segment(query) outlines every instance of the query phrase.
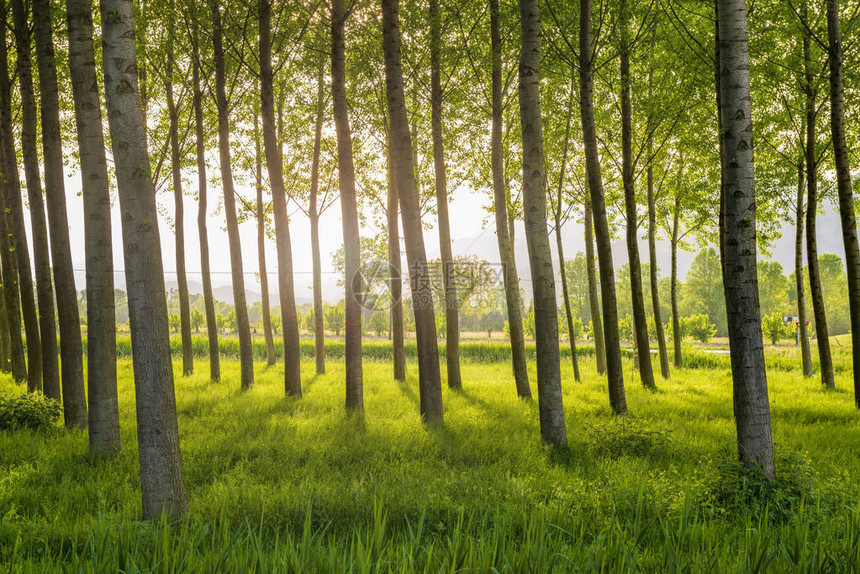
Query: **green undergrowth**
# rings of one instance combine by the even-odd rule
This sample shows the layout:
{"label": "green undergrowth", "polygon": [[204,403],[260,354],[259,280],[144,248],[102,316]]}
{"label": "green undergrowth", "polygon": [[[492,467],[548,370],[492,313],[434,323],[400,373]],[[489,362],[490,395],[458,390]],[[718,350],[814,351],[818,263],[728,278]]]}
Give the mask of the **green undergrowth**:
{"label": "green undergrowth", "polygon": [[[85,432],[54,429],[0,431],[0,572],[390,572],[435,571],[490,572],[843,572],[860,570],[859,418],[846,374],[837,374],[837,392],[821,390],[816,380],[778,369],[769,372],[770,396],[778,461],[776,481],[766,481],[756,469],[742,469],[735,461],[730,375],[727,369],[678,369],[653,392],[640,387],[629,362],[624,363],[630,416],[616,420],[609,408],[604,379],[596,374],[594,360],[582,360],[583,382],[573,382],[569,358],[561,364],[569,447],[554,451],[540,444],[537,403],[518,400],[507,362],[463,361],[463,391],[444,389],[445,427],[426,428],[418,418],[417,364],[410,362],[407,383],[393,381],[389,363],[368,359],[364,366],[365,415],[344,413],[343,362],[329,359],[327,375],[314,375],[312,362],[303,362],[303,399],[283,397],[283,367],[257,364],[254,388],[240,391],[238,362],[224,360],[221,383],[209,382],[206,361],[195,361],[195,376],[175,378],[184,469],[191,502],[189,514],[183,519],[141,523],[131,361],[119,362],[123,451],[108,461],[89,457]],[[5,377],[0,378],[0,397],[21,396],[25,390]],[[529,372],[535,396],[535,371]]]}

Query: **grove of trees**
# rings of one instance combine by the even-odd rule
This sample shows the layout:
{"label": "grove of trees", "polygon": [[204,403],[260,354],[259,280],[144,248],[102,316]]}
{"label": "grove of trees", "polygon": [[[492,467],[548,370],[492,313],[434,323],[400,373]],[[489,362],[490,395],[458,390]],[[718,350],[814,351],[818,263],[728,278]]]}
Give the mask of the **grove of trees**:
{"label": "grove of trees", "polygon": [[[0,365],[34,392],[62,401],[66,427],[88,429],[91,453],[105,457],[120,450],[116,326],[127,322],[132,340],[143,517],[185,513],[188,505],[179,441],[170,332],[180,333],[183,375],[195,373],[193,334],[206,332],[210,380],[221,381],[218,334],[238,337],[241,369],[237,387],[250,390],[255,382],[254,334],[263,334],[269,367],[283,349],[284,396],[302,398],[301,337],[314,337],[315,373],[326,373],[325,336],[344,336],[344,407],[359,414],[364,408],[363,336],[391,338],[393,379],[407,380],[405,339],[415,335],[419,416],[431,427],[444,426],[442,385],[469,390],[460,367],[459,340],[464,332],[505,333],[510,350],[511,393],[531,401],[526,339],[534,339],[536,396],[541,438],[554,449],[568,444],[562,386],[580,381],[577,341],[591,340],[609,408],[619,418],[637,410],[626,400],[623,355],[631,344],[636,382],[656,391],[683,362],[682,340],[728,337],[738,455],[742,463],[776,477],[763,343],[798,339],[805,377],[814,377],[810,339],[814,336],[822,385],[835,387],[830,335],[851,333],[855,402],[860,408],[860,255],[854,211],[860,123],[858,6],[788,0],[749,4],[745,0],[541,1],[260,0],[250,4],[226,0],[100,0],[98,14],[87,0],[13,0],[0,6],[5,25],[0,28],[0,267]],[[462,190],[483,193],[498,247],[497,267],[454,248],[450,208]],[[323,301],[320,216],[340,206],[344,248],[333,257],[344,297],[337,304]],[[67,202],[83,201],[86,284],[76,286]],[[240,223],[254,221],[262,298],[249,303]],[[844,257],[819,252],[817,218],[831,203],[838,209]],[[313,253],[313,304],[297,304],[293,253],[306,249]],[[213,255],[229,260],[232,303],[216,300],[210,275]],[[765,257],[788,225],[795,229],[793,270]],[[161,235],[174,239],[177,289],[166,290]],[[196,198],[199,254],[186,250],[187,198]],[[564,255],[564,227],[583,231],[584,252]],[[527,246],[529,278],[520,277],[515,258],[519,223]],[[230,253],[210,254],[208,239],[225,226]],[[189,291],[187,267],[200,258],[202,296]],[[122,245],[113,245],[110,218],[114,200],[122,223]],[[562,380],[561,345],[569,345],[575,381]],[[678,275],[678,251],[698,251],[684,280]],[[123,252],[124,292],[115,288],[114,248]],[[290,220],[308,216],[310,237],[291,234]],[[626,264],[617,267],[613,242],[622,238]],[[66,167],[82,187],[81,199],[70,193]],[[667,241],[671,256],[662,261],[656,245]],[[174,207],[159,210],[159,197],[170,194]],[[266,261],[266,246],[273,241],[278,257]],[[243,197],[246,182],[256,194]]]}

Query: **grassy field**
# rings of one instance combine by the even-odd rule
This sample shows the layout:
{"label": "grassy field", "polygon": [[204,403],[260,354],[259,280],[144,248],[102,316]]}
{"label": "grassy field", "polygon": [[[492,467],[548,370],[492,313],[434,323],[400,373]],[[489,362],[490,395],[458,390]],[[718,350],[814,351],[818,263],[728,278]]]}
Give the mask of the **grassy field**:
{"label": "grassy field", "polygon": [[[392,381],[388,362],[365,362],[365,416],[345,415],[342,362],[329,360],[329,374],[314,377],[312,362],[303,363],[304,399],[284,399],[281,367],[257,365],[254,389],[239,391],[237,361],[222,363],[223,382],[210,383],[205,362],[196,361],[197,376],[176,378],[181,446],[191,505],[189,516],[176,522],[141,523],[132,372],[128,358],[119,363],[123,452],[110,461],[93,461],[88,455],[84,432],[0,432],[0,572],[140,572],[361,572],[458,571],[573,572],[835,572],[860,570],[860,421],[845,368],[837,374],[838,391],[826,392],[791,368],[792,350],[773,352],[769,379],[779,478],[772,484],[739,472],[735,461],[730,376],[726,361],[679,371],[655,393],[643,390],[626,362],[627,399],[632,414],[621,422],[611,416],[605,390],[592,359],[583,360],[584,381],[574,383],[569,361],[562,362],[569,450],[550,452],[539,441],[537,404],[518,401],[506,362],[465,362],[463,392],[444,390],[445,428],[426,428],[418,419],[416,364],[409,363],[408,384]],[[24,390],[3,377],[0,395]]]}

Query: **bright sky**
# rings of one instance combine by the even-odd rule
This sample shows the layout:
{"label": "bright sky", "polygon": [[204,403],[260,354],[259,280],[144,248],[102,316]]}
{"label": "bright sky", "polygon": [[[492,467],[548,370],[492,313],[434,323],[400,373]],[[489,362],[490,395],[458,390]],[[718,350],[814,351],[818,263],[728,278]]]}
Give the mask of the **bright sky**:
{"label": "bright sky", "polygon": [[[492,200],[488,194],[457,190],[452,200],[450,211],[454,255],[473,254],[492,263],[499,262],[493,221],[486,209]],[[220,209],[222,189],[210,184],[209,238],[213,286],[219,299],[232,301],[229,250],[223,213]],[[304,214],[293,203],[289,207],[297,303],[312,301],[311,282],[312,262],[310,244],[310,225]],[[339,200],[321,217],[320,228],[324,299],[333,303],[344,296],[331,263],[331,254],[342,245],[342,229]],[[83,210],[79,176],[67,170],[66,186],[71,243],[78,291],[85,288],[84,262]],[[193,197],[185,196],[186,229],[186,259],[189,287],[192,292],[201,292],[199,247],[196,222],[197,204]],[[255,222],[247,221],[240,226],[243,255],[249,301],[259,300],[258,263]],[[842,253],[841,240],[837,218],[831,208],[819,228],[819,253]],[[160,225],[163,258],[168,288],[175,285],[175,250],[173,229],[162,219]],[[113,209],[113,243],[115,267],[118,271],[116,282],[117,288],[124,288],[123,261],[119,211],[115,199]],[[563,236],[566,257],[571,258],[584,249],[582,224],[570,220],[564,227]],[[522,223],[518,223],[516,242],[517,263],[523,288],[530,299],[528,256]],[[783,233],[774,250],[774,258],[781,262],[788,272],[793,266],[793,226],[784,226]],[[277,293],[276,247],[274,241],[268,240],[266,253],[272,294]],[[439,258],[438,233],[435,226],[424,234],[428,258]],[[662,274],[669,273],[669,243],[661,240],[658,245],[658,257]],[[623,241],[614,241],[613,246],[614,264],[618,267],[627,261],[626,249]],[[173,199],[171,190],[159,195],[160,211],[173,214]],[[682,279],[694,255],[681,252],[679,256],[679,273]],[[248,199],[254,198],[254,191],[237,183],[237,193]],[[647,243],[639,242],[643,260],[647,260]],[[362,229],[362,235],[373,236],[379,229]],[[213,215],[217,205],[220,214]],[[551,242],[555,253],[554,236]],[[28,238],[30,232],[27,213]],[[195,191],[193,186],[185,192]]]}

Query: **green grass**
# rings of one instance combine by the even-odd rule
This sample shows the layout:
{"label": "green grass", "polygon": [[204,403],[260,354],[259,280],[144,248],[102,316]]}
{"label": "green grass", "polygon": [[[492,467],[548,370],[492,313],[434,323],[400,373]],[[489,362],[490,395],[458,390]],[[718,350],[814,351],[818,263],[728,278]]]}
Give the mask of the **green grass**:
{"label": "green grass", "polygon": [[[246,393],[239,390],[237,362],[224,360],[221,384],[208,381],[205,361],[195,362],[197,376],[176,378],[182,454],[191,503],[188,517],[174,522],[141,523],[132,373],[129,359],[119,362],[123,451],[112,460],[91,460],[84,432],[0,431],[0,572],[142,572],[373,572],[377,571],[654,572],[807,572],[860,570],[860,462],[860,414],[854,409],[848,373],[837,373],[837,392],[827,392],[788,368],[772,368],[769,379],[779,478],[773,485],[737,472],[728,362],[678,372],[655,393],[643,390],[626,362],[627,399],[632,415],[620,423],[610,414],[604,380],[596,375],[593,359],[583,359],[584,382],[574,384],[569,361],[562,362],[569,449],[553,453],[539,442],[537,403],[518,401],[507,363],[470,361],[463,363],[463,392],[444,390],[445,428],[426,428],[418,418],[417,366],[410,362],[407,383],[394,382],[384,361],[365,361],[365,416],[345,415],[342,362],[330,359],[328,374],[314,377],[312,362],[303,363],[304,399],[283,398],[283,368],[256,364],[256,386]],[[24,389],[3,377],[0,394],[22,393]],[[789,350],[769,355],[769,361],[791,361]]]}

